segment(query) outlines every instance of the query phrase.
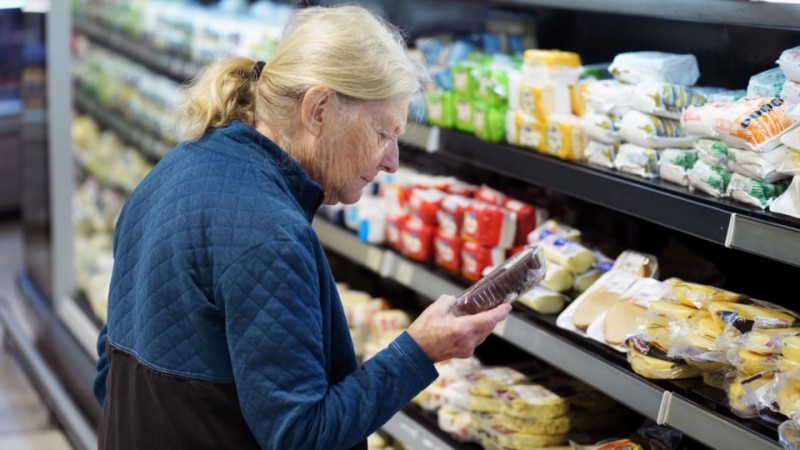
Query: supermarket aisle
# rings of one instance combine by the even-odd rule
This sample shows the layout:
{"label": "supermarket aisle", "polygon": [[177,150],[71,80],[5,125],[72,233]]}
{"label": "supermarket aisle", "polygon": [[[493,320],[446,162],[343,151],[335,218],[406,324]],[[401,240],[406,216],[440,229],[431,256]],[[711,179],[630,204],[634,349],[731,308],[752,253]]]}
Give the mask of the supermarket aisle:
{"label": "supermarket aisle", "polygon": [[[0,350],[0,449],[27,450],[72,450],[71,446],[57,424],[52,423],[48,409],[29,381],[18,363],[4,346]],[[21,267],[22,257],[22,239],[20,226],[17,220],[0,219],[0,297],[4,300],[14,299],[16,295],[14,289],[14,273]]]}

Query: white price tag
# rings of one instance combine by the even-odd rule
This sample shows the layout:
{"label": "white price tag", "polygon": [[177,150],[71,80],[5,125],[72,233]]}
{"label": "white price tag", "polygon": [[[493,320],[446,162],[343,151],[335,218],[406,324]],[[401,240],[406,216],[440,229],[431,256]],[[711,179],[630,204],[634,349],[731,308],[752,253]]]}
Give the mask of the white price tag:
{"label": "white price tag", "polygon": [[378,273],[381,269],[383,255],[383,251],[376,248],[371,247],[367,249],[365,260],[365,265],[370,269]]}
{"label": "white price tag", "polygon": [[412,264],[405,261],[401,261],[398,265],[397,270],[395,275],[395,279],[400,283],[408,287],[412,286],[411,285],[411,281],[413,276],[414,268]]}

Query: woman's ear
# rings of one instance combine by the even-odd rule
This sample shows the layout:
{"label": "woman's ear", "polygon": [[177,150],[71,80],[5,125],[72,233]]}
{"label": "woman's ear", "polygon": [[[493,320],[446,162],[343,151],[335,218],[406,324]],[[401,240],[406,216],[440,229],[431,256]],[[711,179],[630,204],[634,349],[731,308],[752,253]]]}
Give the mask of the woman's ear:
{"label": "woman's ear", "polygon": [[334,94],[330,89],[320,86],[314,86],[304,94],[301,106],[301,118],[304,128],[315,137],[319,137],[327,115],[331,113],[334,100]]}

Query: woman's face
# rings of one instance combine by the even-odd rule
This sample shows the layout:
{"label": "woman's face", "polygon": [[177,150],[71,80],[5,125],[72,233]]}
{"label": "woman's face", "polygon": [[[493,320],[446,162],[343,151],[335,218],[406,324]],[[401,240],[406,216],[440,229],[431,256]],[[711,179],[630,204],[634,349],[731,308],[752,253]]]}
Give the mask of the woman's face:
{"label": "woman's face", "polygon": [[337,117],[326,125],[326,135],[320,138],[316,155],[327,160],[321,168],[321,183],[326,193],[325,204],[352,204],[359,200],[363,190],[375,177],[380,171],[395,172],[399,164],[398,137],[405,131],[409,99],[404,97],[377,101],[369,101],[359,104],[342,107]]}

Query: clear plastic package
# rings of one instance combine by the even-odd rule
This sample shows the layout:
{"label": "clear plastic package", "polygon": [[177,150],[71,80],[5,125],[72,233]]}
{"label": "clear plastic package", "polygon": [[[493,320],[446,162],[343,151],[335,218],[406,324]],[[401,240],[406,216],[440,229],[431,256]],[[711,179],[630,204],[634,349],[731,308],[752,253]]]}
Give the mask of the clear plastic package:
{"label": "clear plastic package", "polygon": [[543,279],[546,273],[546,264],[541,247],[537,246],[527,247],[510,258],[482,279],[458,296],[456,304],[452,308],[451,313],[456,316],[470,315],[489,310],[503,303],[512,302],[522,294],[526,292]]}

